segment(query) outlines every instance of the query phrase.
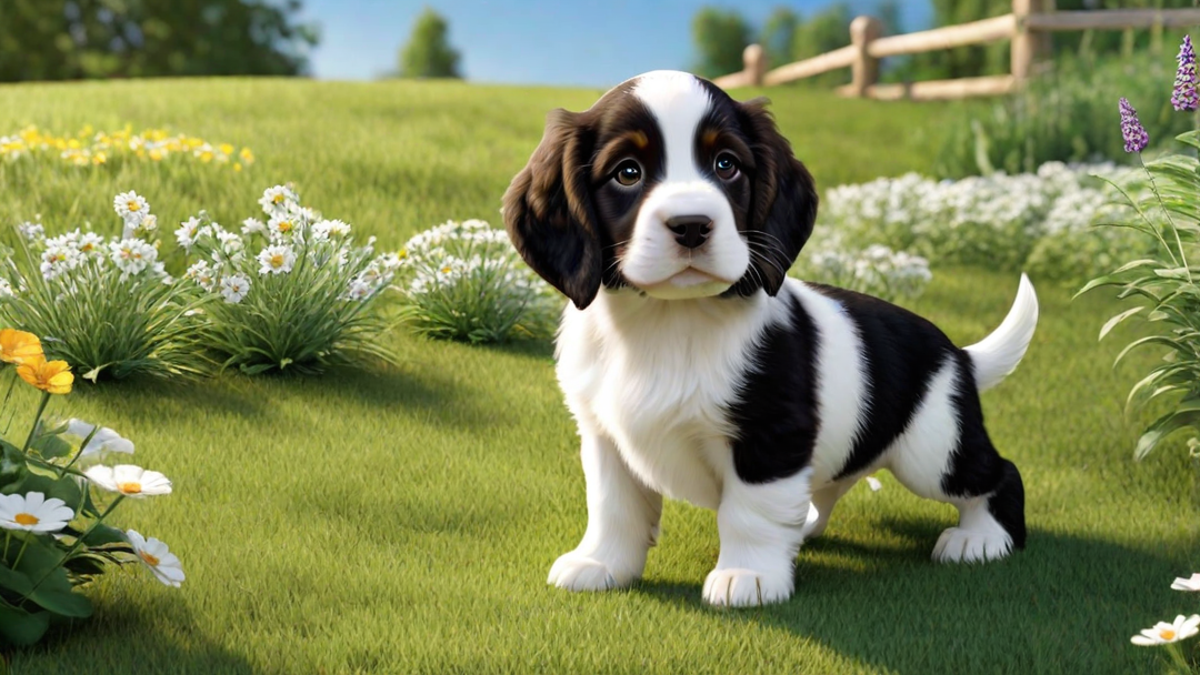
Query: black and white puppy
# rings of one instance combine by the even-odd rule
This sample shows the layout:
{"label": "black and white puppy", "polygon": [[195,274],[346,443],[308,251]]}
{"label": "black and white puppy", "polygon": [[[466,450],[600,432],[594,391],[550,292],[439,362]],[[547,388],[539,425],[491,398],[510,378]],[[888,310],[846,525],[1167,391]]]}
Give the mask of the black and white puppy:
{"label": "black and white puppy", "polygon": [[941,534],[932,556],[942,562],[998,559],[1025,545],[1023,485],[1016,467],[998,454],[986,434],[978,393],[999,383],[1022,360],[1039,313],[1033,288],[1023,276],[1015,304],[1001,326],[983,341],[960,350],[932,323],[877,298],[788,278],[786,273],[811,233],[817,209],[816,185],[760,102],[738,103],[707,81],[682,72],[655,71],[618,85],[584,113],[557,110],[549,116],[544,138],[504,196],[504,218],[512,241],[531,267],[574,302],[564,313],[557,344],[557,375],[580,432],[589,521],[582,542],[552,565],[548,583],[576,591],[625,587],[642,574],[649,548],[657,539],[663,494],[716,510],[721,544],[719,557],[702,590],[711,604],[740,606],[782,601],[793,593],[794,561],[804,538],[821,534],[838,499],[860,478],[883,467],[916,494],[957,506],[960,523]]}

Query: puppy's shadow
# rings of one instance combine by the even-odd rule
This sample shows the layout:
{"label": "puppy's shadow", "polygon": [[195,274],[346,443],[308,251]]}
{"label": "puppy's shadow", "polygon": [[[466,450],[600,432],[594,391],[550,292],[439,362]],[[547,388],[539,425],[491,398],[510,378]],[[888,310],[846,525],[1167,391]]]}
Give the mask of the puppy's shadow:
{"label": "puppy's shadow", "polygon": [[1031,530],[1026,549],[1004,560],[981,565],[940,565],[929,561],[931,549],[945,522],[884,520],[879,524],[893,536],[891,546],[865,544],[838,536],[836,530],[805,544],[798,559],[795,594],[788,602],[757,608],[726,610],[710,608],[701,599],[701,582],[643,581],[634,590],[675,607],[717,616],[723,622],[763,624],[821,644],[854,661],[892,673],[1056,672],[1123,673],[1142,671],[1155,661],[1144,652],[1129,648],[1129,636],[1161,618],[1172,616],[1194,605],[1167,587],[1188,562],[1127,547],[1115,543]]}

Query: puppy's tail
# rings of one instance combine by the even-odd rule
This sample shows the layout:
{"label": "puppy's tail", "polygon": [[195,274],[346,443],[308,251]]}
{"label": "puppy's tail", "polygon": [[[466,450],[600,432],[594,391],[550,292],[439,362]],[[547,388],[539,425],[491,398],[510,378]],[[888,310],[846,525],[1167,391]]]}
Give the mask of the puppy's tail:
{"label": "puppy's tail", "polygon": [[989,335],[979,342],[964,348],[973,362],[975,380],[980,393],[998,384],[1015,369],[1023,357],[1032,338],[1038,320],[1038,304],[1034,288],[1026,275],[1022,273],[1018,291],[1014,304],[1000,326]]}

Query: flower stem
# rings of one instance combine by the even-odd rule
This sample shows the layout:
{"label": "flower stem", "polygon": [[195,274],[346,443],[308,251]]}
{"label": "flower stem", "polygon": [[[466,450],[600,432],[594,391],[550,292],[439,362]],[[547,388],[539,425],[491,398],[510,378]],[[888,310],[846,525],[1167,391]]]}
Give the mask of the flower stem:
{"label": "flower stem", "polygon": [[9,546],[11,538],[11,532],[6,530],[5,535],[5,540],[2,559],[7,563],[7,558]]}
{"label": "flower stem", "polygon": [[46,572],[33,586],[29,593],[22,598],[21,602],[29,598],[48,578],[54,571],[63,565],[70,556],[83,546],[84,539],[101,524],[104,519],[114,510],[116,506],[124,500],[125,495],[119,495],[95,521],[88,529],[81,534],[63,556],[59,563]]}
{"label": "flower stem", "polygon": [[58,474],[60,478],[68,471],[79,458],[83,454],[84,450],[99,431],[99,425],[94,425],[91,432],[88,435],[81,443],[77,452],[72,456],[71,460],[58,471]]}
{"label": "flower stem", "polygon": [[[1149,178],[1151,189],[1158,201],[1159,205],[1167,219],[1175,238],[1179,251],[1181,264],[1185,271],[1188,280],[1191,284],[1192,279],[1181,240],[1178,233],[1178,228],[1175,224],[1171,215],[1162,198],[1153,175],[1146,166],[1142,155],[1139,151],[1138,155],[1139,161]],[[1163,245],[1166,246],[1165,240]]]}
{"label": "flower stem", "polygon": [[22,453],[27,452],[36,434],[43,413],[47,405],[51,395],[49,392],[43,392],[42,398],[39,404],[38,410],[28,436],[22,449]]}
{"label": "flower stem", "polygon": [[1187,674],[1192,672],[1191,666],[1187,662],[1180,650],[1178,643],[1171,643],[1166,645],[1166,649],[1174,662],[1180,668],[1180,672],[1186,675]]}
{"label": "flower stem", "polygon": [[22,545],[12,566],[14,570],[18,567],[24,553],[28,545],[29,541],[31,537],[24,538],[24,540]]}

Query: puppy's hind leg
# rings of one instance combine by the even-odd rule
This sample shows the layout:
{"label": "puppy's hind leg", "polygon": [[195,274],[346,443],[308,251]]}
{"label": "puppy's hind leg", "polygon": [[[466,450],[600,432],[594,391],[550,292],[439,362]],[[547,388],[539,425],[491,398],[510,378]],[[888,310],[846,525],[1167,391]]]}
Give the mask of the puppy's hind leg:
{"label": "puppy's hind leg", "polygon": [[1020,474],[1014,464],[998,454],[986,432],[982,411],[966,357],[960,353],[958,357],[949,357],[931,381],[925,396],[905,431],[889,452],[889,467],[900,482],[918,495],[955,505],[959,512],[959,524],[944,531],[935,545],[932,556],[938,562],[975,562],[1002,558],[1025,546],[1024,491]]}

